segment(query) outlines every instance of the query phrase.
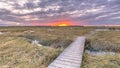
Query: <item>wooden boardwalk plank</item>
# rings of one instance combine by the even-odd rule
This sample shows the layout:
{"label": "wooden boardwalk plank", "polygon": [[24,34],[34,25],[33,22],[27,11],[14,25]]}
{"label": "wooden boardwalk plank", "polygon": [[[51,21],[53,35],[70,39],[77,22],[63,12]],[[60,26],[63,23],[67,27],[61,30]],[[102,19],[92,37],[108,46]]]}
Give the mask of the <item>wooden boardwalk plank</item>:
{"label": "wooden boardwalk plank", "polygon": [[58,56],[47,68],[80,68],[82,60],[82,57],[84,49],[85,41],[86,37],[82,36],[80,37],[79,37],[72,43]]}

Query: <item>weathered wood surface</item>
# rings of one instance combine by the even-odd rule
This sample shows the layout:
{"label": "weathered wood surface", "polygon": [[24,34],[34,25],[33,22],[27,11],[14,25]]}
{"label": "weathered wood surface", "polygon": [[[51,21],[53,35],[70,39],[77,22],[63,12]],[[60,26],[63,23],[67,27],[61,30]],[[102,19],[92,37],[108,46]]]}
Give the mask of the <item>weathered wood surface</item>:
{"label": "weathered wood surface", "polygon": [[82,36],[83,37],[78,37],[74,42],[69,45],[71,46],[68,46],[55,60],[46,68],[80,68],[82,60],[83,53],[84,49],[85,41],[86,37]]}

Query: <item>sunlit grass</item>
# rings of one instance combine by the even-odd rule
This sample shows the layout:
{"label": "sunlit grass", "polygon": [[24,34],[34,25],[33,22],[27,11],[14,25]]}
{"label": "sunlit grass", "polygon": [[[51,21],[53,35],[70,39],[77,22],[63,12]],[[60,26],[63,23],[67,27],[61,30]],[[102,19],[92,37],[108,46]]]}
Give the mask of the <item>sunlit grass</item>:
{"label": "sunlit grass", "polygon": [[[90,30],[92,30],[92,28],[87,28],[83,29],[83,27],[6,27],[2,27],[1,29],[0,27],[0,32],[2,32],[5,34],[0,35],[0,68],[18,68],[46,68],[48,64],[50,64],[61,52],[65,48],[78,36],[84,35],[89,33]],[[44,45],[42,46],[32,45],[29,41],[28,39],[36,39],[40,41],[40,44]]]}
{"label": "sunlit grass", "polygon": [[120,68],[120,61],[119,58],[120,60],[120,55],[94,55],[94,56],[89,54],[85,54],[87,55],[84,55],[84,58],[82,68]]}
{"label": "sunlit grass", "polygon": [[56,49],[42,46],[41,47],[34,45],[32,45],[26,41],[26,39],[20,37],[16,37],[18,38],[15,38],[12,40],[7,41],[4,45],[3,43],[1,44],[0,45],[0,67],[2,66],[6,66],[18,68],[24,68],[28,67],[26,68],[32,68],[30,67],[35,68],[40,68],[40,66],[44,66],[45,67],[58,55],[61,51],[60,49]]}
{"label": "sunlit grass", "polygon": [[[120,53],[120,33],[119,31],[115,31],[111,30],[113,31],[100,31],[98,32],[94,35],[88,38],[86,42],[86,48],[84,48],[90,51],[94,51],[93,52],[95,51],[100,52],[100,51],[109,52],[113,52]],[[114,55],[110,54],[103,54],[97,55],[87,54],[85,51],[83,58],[82,68],[120,68],[120,62],[119,58],[120,60],[120,55],[118,54]]]}
{"label": "sunlit grass", "polygon": [[99,31],[101,32],[97,32],[93,37],[92,35],[89,39],[88,37],[89,44],[91,45],[91,49],[92,48],[95,50],[110,51],[116,52],[120,52],[120,32],[116,31]]}

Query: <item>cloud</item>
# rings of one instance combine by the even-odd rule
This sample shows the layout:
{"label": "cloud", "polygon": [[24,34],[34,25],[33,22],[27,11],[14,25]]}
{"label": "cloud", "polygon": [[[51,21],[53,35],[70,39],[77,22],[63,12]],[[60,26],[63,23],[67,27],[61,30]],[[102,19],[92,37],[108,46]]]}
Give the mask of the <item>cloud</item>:
{"label": "cloud", "polygon": [[38,21],[38,23],[43,24],[44,24],[51,21],[61,20],[65,19],[70,20],[77,22],[77,25],[80,22],[87,22],[85,23],[94,25],[99,24],[120,24],[120,16],[119,18],[120,12],[120,0],[87,0],[0,0],[0,20],[2,20],[1,25],[3,21],[4,22],[8,24],[8,21],[10,25],[16,25],[13,23],[17,23],[19,25],[27,25],[28,23],[32,23],[34,21]]}

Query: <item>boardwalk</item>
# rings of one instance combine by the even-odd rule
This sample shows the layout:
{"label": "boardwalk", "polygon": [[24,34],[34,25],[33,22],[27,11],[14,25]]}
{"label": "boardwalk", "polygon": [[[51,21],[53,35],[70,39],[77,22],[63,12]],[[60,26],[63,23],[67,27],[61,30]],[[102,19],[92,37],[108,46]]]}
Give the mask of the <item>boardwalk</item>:
{"label": "boardwalk", "polygon": [[85,41],[86,37],[82,36],[83,37],[79,37],[69,46],[54,60],[47,68],[80,68],[82,60],[82,56],[84,49]]}

